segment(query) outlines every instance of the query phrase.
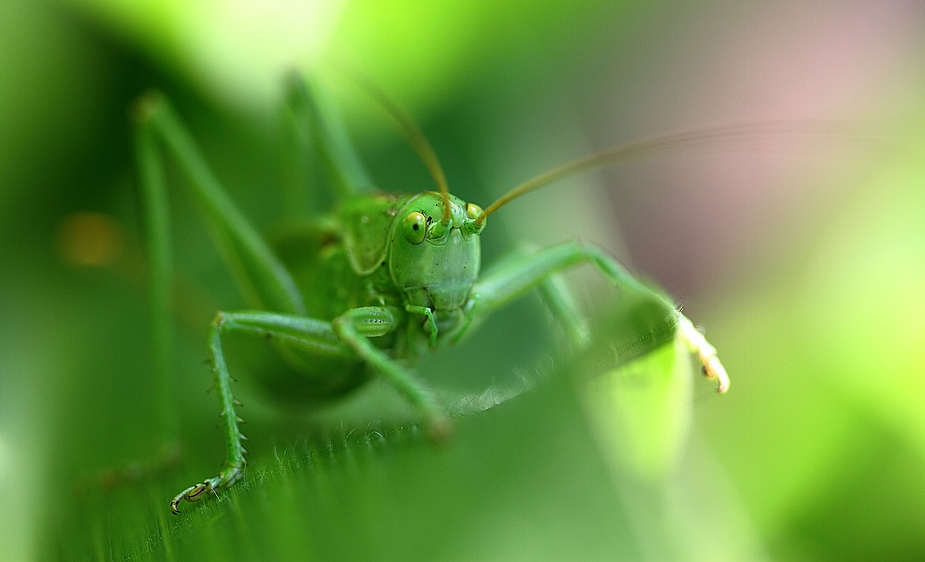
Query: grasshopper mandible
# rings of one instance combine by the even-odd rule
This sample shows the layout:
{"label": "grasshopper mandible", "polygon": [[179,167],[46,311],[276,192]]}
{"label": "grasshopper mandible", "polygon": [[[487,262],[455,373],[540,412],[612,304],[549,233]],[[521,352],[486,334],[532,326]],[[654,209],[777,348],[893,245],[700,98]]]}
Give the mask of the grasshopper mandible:
{"label": "grasshopper mandible", "polygon": [[181,501],[196,501],[241,479],[246,462],[231,380],[222,347],[222,336],[235,331],[270,340],[300,377],[300,384],[315,397],[337,396],[355,389],[375,374],[383,377],[419,411],[431,435],[438,439],[451,429],[445,410],[428,387],[407,365],[415,358],[438,346],[456,343],[493,312],[532,289],[541,289],[548,304],[576,347],[587,346],[587,329],[567,294],[551,278],[560,271],[587,262],[615,286],[647,291],[674,313],[675,329],[702,363],[705,376],[716,381],[719,392],[726,392],[730,383],[714,349],[672,302],[646,288],[602,249],[577,242],[564,243],[529,255],[505,258],[487,274],[480,275],[480,239],[487,217],[506,203],[530,191],[577,172],[637,156],[660,146],[698,142],[699,133],[615,147],[560,166],[519,186],[484,209],[450,194],[433,150],[414,122],[375,90],[369,90],[400,123],[409,141],[433,176],[439,189],[404,196],[363,190],[372,185],[347,142],[320,109],[309,85],[295,76],[287,83],[292,111],[310,121],[313,143],[331,181],[339,190],[339,201],[332,216],[305,231],[303,252],[309,262],[295,275],[233,204],[209,168],[168,101],[157,92],[142,96],[135,109],[136,147],[152,279],[155,341],[160,352],[154,364],[166,372],[167,312],[170,295],[169,223],[160,150],[165,149],[177,162],[242,292],[250,297],[251,310],[217,313],[209,332],[208,347],[227,449],[226,465],[217,475],[182,490],[169,504],[175,514]]}

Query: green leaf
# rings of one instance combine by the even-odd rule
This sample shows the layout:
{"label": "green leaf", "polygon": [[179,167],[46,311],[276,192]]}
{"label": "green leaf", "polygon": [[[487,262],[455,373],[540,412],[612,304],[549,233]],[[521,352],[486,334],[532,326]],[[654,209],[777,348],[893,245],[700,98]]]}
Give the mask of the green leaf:
{"label": "green leaf", "polygon": [[432,445],[415,425],[387,431],[358,431],[327,441],[304,441],[257,456],[248,468],[246,483],[200,504],[187,506],[181,516],[171,516],[166,507],[174,477],[129,484],[107,495],[97,490],[81,502],[55,541],[63,559],[208,560],[251,559],[359,560],[378,559],[428,560],[547,559],[635,559],[641,555],[628,510],[596,445],[568,379],[560,378],[491,410],[458,418],[456,435],[446,443]]}

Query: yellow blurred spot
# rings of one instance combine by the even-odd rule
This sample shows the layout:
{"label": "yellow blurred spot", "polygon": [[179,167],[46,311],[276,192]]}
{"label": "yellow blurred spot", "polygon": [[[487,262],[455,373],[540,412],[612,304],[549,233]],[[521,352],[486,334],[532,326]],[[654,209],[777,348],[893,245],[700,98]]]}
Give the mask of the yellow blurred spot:
{"label": "yellow blurred spot", "polygon": [[76,266],[100,267],[112,264],[121,256],[124,245],[124,234],[119,224],[109,216],[94,212],[77,212],[67,216],[62,220],[58,230],[57,242],[59,258],[65,263]]}

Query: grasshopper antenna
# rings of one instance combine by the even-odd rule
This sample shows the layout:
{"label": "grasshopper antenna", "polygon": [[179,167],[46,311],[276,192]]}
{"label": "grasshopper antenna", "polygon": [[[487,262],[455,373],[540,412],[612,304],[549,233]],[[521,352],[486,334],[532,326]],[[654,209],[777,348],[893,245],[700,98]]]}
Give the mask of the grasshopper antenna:
{"label": "grasshopper antenna", "polygon": [[385,110],[400,126],[403,138],[414,151],[430,173],[444,199],[444,205],[442,222],[447,225],[451,219],[450,195],[445,175],[434,150],[421,129],[410,115],[394,102],[368,79],[355,71],[348,72],[344,71],[356,84],[385,109]]}
{"label": "grasshopper antenna", "polygon": [[773,121],[758,123],[717,127],[685,132],[617,145],[568,162],[530,179],[507,192],[486,208],[475,220],[475,229],[480,230],[483,226],[486,217],[514,199],[564,178],[589,170],[610,165],[615,165],[656,155],[697,147],[721,145],[732,145],[734,150],[741,151],[756,148],[756,141],[790,137],[805,138],[845,135],[858,131],[845,122],[835,121]]}

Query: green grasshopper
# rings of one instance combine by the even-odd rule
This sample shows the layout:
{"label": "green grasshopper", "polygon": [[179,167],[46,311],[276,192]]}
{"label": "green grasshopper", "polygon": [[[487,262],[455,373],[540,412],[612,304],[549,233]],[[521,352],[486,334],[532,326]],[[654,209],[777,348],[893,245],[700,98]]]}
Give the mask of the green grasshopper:
{"label": "green grasshopper", "polygon": [[[196,501],[241,480],[246,463],[236,406],[222,344],[224,334],[238,332],[269,340],[299,376],[300,391],[317,398],[335,397],[351,391],[376,375],[383,377],[419,411],[430,434],[439,440],[451,430],[446,411],[426,384],[408,367],[416,357],[442,345],[457,343],[496,310],[532,289],[539,289],[576,348],[588,347],[588,330],[569,295],[553,279],[557,273],[583,263],[593,264],[612,285],[651,293],[671,314],[675,329],[703,365],[704,374],[717,382],[719,392],[726,392],[730,383],[714,349],[668,299],[645,287],[600,248],[577,242],[564,243],[535,253],[505,258],[488,273],[481,275],[480,238],[488,216],[518,196],[580,171],[637,156],[666,141],[622,145],[564,165],[515,188],[484,209],[450,194],[435,154],[415,123],[376,91],[370,90],[399,123],[437,183],[438,189],[404,196],[366,190],[372,184],[334,118],[322,111],[312,88],[297,77],[288,82],[289,102],[294,114],[308,121],[316,153],[340,196],[333,214],[312,224],[302,239],[305,262],[298,272],[290,270],[227,196],[167,100],[157,92],[143,96],[136,107],[136,148],[151,269],[157,370],[167,371],[171,260],[165,178],[161,161],[162,148],[176,160],[222,254],[244,294],[249,296],[251,310],[217,313],[209,331],[208,346],[227,450],[226,464],[219,474],[185,488],[170,503],[171,512],[178,513],[181,501]],[[696,136],[681,136],[673,143],[696,142]]]}

